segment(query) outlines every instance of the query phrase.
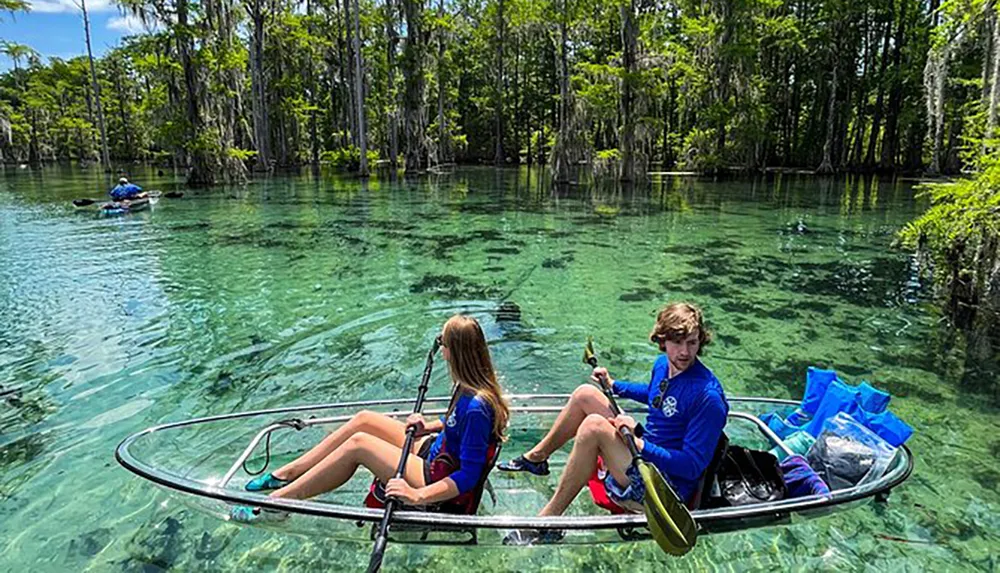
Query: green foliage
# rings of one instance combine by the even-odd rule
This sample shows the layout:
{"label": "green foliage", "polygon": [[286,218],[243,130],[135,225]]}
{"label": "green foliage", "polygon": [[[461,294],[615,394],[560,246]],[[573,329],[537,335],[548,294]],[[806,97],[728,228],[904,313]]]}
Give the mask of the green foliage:
{"label": "green foliage", "polygon": [[931,184],[923,186],[923,194],[933,202],[931,208],[919,218],[907,224],[899,234],[899,238],[904,246],[914,249],[921,247],[927,249],[941,266],[950,267],[957,264],[959,269],[967,267],[971,262],[967,257],[955,262],[949,255],[960,249],[968,255],[975,253],[980,245],[1000,240],[1000,155],[993,154],[980,159],[980,171],[975,177],[948,183]]}
{"label": "green foliage", "polygon": [[619,149],[605,149],[596,151],[595,156],[596,160],[607,161],[620,161],[621,157],[621,153]]}
{"label": "green foliage", "polygon": [[256,150],[250,150],[235,148],[230,148],[226,151],[229,157],[240,161],[244,163],[249,163],[257,157],[258,153]]}
{"label": "green foliage", "polygon": [[692,129],[684,138],[681,148],[679,167],[686,170],[711,171],[720,166],[720,160],[714,151],[715,131],[708,129]]}
{"label": "green foliage", "polygon": [[609,205],[605,205],[604,204],[595,206],[594,211],[597,215],[603,218],[613,218],[617,216],[620,212],[620,207]]}
{"label": "green foliage", "polygon": [[965,356],[967,368],[963,377],[974,383],[984,383],[995,392],[1000,359],[996,349],[1000,347],[1000,332],[996,327],[1000,318],[1000,151],[981,156],[977,163],[979,171],[974,177],[949,183],[926,185],[922,191],[933,203],[926,213],[904,227],[897,236],[901,244],[917,251],[926,268],[932,271],[936,290],[943,303],[944,312],[950,323],[960,329],[962,341],[966,344]]}
{"label": "green foliage", "polygon": [[468,139],[467,135],[463,134],[453,135],[451,139],[451,148],[457,153],[464,153],[468,148]]}
{"label": "green foliage", "polygon": [[[346,147],[332,150],[324,150],[321,154],[321,161],[341,170],[348,171],[357,171],[360,166],[360,161],[361,155],[359,147],[352,145]],[[369,165],[373,165],[378,161],[379,157],[378,152],[374,150],[369,150],[367,154],[367,158]]]}
{"label": "green foliage", "polygon": [[11,13],[18,11],[30,11],[30,4],[23,0],[0,0],[0,11]]}
{"label": "green foliage", "polygon": [[217,156],[223,151],[223,147],[220,143],[219,133],[214,129],[202,130],[194,139],[187,141],[185,145],[186,150],[193,155],[210,156]]}

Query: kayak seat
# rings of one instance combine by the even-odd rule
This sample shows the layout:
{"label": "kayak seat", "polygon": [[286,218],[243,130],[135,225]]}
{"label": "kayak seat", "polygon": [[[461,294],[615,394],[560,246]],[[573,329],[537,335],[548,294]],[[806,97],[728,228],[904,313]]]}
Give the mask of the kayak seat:
{"label": "kayak seat", "polygon": [[620,515],[628,513],[636,513],[636,508],[625,508],[612,500],[607,491],[604,481],[606,474],[606,468],[602,457],[598,455],[597,465],[587,484],[593,501],[597,506],[608,511],[614,515]]}
{"label": "kayak seat", "polygon": [[716,482],[717,474],[728,449],[729,441],[727,436],[724,431],[721,435],[716,447],[712,458],[703,474],[698,486],[687,505],[690,510],[703,508],[703,502],[708,499],[709,495],[705,495],[707,490],[710,494]]}
{"label": "kayak seat", "polygon": [[[720,437],[712,457],[700,481],[697,489],[686,504],[689,510],[694,510],[702,507],[702,503],[708,496],[703,495],[706,490],[710,491],[715,482],[717,473],[728,449],[729,441],[724,431]],[[604,481],[604,461],[599,455],[597,467],[587,483],[594,503],[598,506],[616,515],[632,512],[636,511],[621,507],[611,499],[607,493]]]}
{"label": "kayak seat", "polygon": [[[427,506],[412,506],[402,505],[399,509],[415,511],[427,511],[463,515],[475,515],[478,511],[490,472],[498,461],[502,447],[500,443],[491,443],[487,452],[487,462],[478,482],[474,488],[450,500]],[[375,477],[363,504],[369,508],[381,509],[385,507],[386,498],[383,484]],[[431,463],[428,459],[424,463]]]}
{"label": "kayak seat", "polygon": [[[446,506],[450,504],[454,510],[443,509],[442,511],[453,513],[468,515],[475,515],[478,511],[488,479],[490,473],[498,461],[502,447],[501,443],[495,443],[490,446],[487,457],[487,462],[482,475],[474,488],[470,491],[449,502],[445,502]],[[468,500],[464,502],[461,501],[463,496],[468,496]]]}

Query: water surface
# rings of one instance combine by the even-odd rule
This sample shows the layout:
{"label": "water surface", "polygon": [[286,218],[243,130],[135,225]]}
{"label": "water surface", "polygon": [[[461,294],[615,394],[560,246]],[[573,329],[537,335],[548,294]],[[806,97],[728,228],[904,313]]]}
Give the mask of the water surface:
{"label": "water surface", "polygon": [[[926,207],[907,183],[784,177],[723,183],[696,179],[656,179],[649,190],[631,192],[587,186],[551,193],[538,172],[469,169],[400,184],[309,175],[276,178],[243,188],[190,192],[180,200],[163,199],[152,211],[107,219],[69,205],[72,198],[98,196],[105,181],[97,173],[52,168],[41,173],[8,170],[0,186],[0,392],[15,390],[0,399],[0,559],[5,570],[353,570],[367,563],[369,547],[230,525],[197,512],[117,466],[111,452],[123,437],[157,423],[225,412],[311,403],[412,395],[431,336],[451,313],[464,309],[483,321],[508,392],[568,392],[587,377],[579,357],[584,339],[591,334],[614,376],[643,380],[656,354],[645,341],[659,305],[679,297],[702,304],[717,337],[704,358],[731,394],[799,398],[809,364],[835,368],[849,381],[869,380],[894,394],[892,409],[918,429],[910,444],[918,461],[913,477],[883,505],[871,505],[796,525],[702,538],[690,557],[668,561],[650,544],[517,550],[390,546],[386,568],[442,570],[662,570],[666,565],[685,570],[995,570],[998,566],[1000,424],[996,399],[960,385],[962,357],[942,328],[909,255],[890,248],[895,230]],[[131,177],[148,188],[177,189],[181,177],[138,169]],[[499,321],[494,310],[504,301],[520,307],[519,321]],[[444,368],[437,369],[432,394],[448,392]]]}

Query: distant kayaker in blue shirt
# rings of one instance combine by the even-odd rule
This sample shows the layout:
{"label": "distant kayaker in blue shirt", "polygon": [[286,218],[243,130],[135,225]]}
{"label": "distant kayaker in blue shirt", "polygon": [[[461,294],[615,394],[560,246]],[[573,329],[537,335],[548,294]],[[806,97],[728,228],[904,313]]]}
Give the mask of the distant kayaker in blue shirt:
{"label": "distant kayaker in blue shirt", "polygon": [[[711,335],[704,325],[702,311],[694,305],[682,302],[668,305],[660,311],[650,338],[664,354],[655,361],[649,382],[612,381],[605,368],[595,368],[590,379],[596,384],[606,375],[615,394],[648,405],[648,414],[643,433],[635,432],[636,420],[626,415],[613,417],[607,399],[597,387],[585,384],[577,388],[545,437],[525,454],[497,467],[505,471],[525,471],[538,475],[548,475],[548,457],[574,437],[573,447],[555,492],[539,516],[561,515],[596,473],[603,478],[600,483],[611,501],[623,510],[640,512],[645,493],[641,479],[631,463],[631,456],[618,431],[623,424],[637,434],[636,444],[644,460],[655,465],[671,483],[682,500],[690,501],[710,462],[724,429],[729,407],[722,387],[715,375],[697,359],[702,349],[710,343]],[[547,536],[561,537],[558,531],[514,531],[504,542],[512,544],[525,544],[537,541],[555,541],[540,538]]]}
{"label": "distant kayaker in blue shirt", "polygon": [[142,188],[137,185],[130,183],[126,177],[120,177],[118,184],[108,193],[114,201],[135,200],[146,196],[143,191]]}
{"label": "distant kayaker in blue shirt", "polygon": [[[367,467],[385,486],[385,493],[409,505],[422,506],[447,502],[468,494],[481,485],[486,474],[492,467],[491,453],[503,438],[510,415],[494,370],[484,334],[478,322],[471,317],[455,315],[443,327],[441,347],[443,358],[448,362],[454,390],[448,413],[439,420],[429,421],[419,414],[412,414],[405,423],[376,412],[362,411],[298,459],[251,481],[244,487],[249,491],[275,490],[269,496],[280,498],[305,499],[336,489],[348,481],[360,466]],[[413,445],[403,479],[393,479],[405,439],[405,431],[408,426],[416,426],[418,437],[437,432],[436,437],[426,437]],[[239,506],[232,509],[231,516],[235,521],[250,522],[268,514],[281,516],[280,512],[261,512],[258,508]]]}

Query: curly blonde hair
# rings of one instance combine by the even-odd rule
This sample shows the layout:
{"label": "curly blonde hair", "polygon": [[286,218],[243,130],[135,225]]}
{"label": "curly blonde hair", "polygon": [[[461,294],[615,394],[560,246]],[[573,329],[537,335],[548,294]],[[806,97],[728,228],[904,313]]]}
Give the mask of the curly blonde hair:
{"label": "curly blonde hair", "polygon": [[713,333],[705,327],[703,314],[700,308],[693,304],[685,302],[673,302],[662,308],[659,312],[653,329],[650,335],[650,341],[660,346],[662,351],[665,347],[665,341],[678,342],[684,340],[696,330],[698,331],[700,347],[703,348],[711,343]]}

